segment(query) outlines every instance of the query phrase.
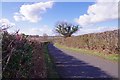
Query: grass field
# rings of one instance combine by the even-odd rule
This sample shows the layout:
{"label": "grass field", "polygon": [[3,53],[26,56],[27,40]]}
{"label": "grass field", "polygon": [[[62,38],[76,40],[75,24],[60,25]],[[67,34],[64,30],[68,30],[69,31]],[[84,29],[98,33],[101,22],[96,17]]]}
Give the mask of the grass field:
{"label": "grass field", "polygon": [[100,57],[111,61],[118,62],[118,54],[110,54],[100,53],[97,51],[90,50],[82,49],[75,48],[69,47],[67,47],[63,45],[61,45],[57,43],[55,43],[55,46],[59,48],[60,48],[74,52],[77,52],[83,54],[91,55]]}

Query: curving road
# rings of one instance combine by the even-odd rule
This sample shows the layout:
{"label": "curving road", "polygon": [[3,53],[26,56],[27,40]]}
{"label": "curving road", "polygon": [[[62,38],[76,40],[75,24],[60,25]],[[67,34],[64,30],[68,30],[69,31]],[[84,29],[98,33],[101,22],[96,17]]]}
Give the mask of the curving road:
{"label": "curving road", "polygon": [[66,50],[56,48],[54,45],[50,44],[48,45],[49,53],[53,58],[56,68],[57,71],[61,78],[118,78],[118,63],[111,62],[107,60],[99,58],[100,57],[97,57],[89,55],[82,54],[78,53],[74,53]]}

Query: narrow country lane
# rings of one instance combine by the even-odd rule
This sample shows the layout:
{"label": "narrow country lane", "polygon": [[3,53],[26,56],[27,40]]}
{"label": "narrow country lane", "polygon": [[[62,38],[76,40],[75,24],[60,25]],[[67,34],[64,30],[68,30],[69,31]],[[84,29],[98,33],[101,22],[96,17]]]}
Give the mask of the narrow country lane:
{"label": "narrow country lane", "polygon": [[107,61],[109,60],[101,59],[101,58],[89,55],[82,54],[78,53],[74,53],[69,51],[56,48],[54,45],[50,44],[49,44],[48,48],[49,50],[49,54],[52,56],[55,63],[56,69],[61,78],[118,78],[118,64],[113,62]]}

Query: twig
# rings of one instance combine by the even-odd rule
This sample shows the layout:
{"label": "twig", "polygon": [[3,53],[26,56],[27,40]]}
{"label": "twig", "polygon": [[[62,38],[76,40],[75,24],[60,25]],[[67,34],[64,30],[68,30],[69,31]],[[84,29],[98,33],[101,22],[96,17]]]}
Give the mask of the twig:
{"label": "twig", "polygon": [[3,73],[6,68],[12,55],[12,53],[14,50],[14,48],[12,48],[12,49],[9,56],[5,65],[3,68]]}

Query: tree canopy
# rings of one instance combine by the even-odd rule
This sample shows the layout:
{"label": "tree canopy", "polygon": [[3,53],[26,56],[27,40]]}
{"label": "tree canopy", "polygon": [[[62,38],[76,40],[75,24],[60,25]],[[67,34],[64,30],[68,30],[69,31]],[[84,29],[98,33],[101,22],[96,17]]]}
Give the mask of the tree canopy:
{"label": "tree canopy", "polygon": [[71,35],[79,30],[79,25],[74,25],[67,22],[60,22],[56,24],[55,27],[55,31],[60,34],[64,36],[66,38],[67,37],[71,37]]}

